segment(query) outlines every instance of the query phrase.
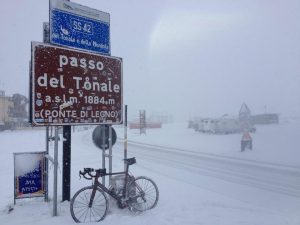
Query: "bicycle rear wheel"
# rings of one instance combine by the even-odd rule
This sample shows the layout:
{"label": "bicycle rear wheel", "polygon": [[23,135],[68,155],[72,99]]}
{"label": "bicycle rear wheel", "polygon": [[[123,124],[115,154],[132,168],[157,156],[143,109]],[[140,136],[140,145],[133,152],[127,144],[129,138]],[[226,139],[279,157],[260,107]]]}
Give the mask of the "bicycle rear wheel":
{"label": "bicycle rear wheel", "polygon": [[108,203],[106,195],[104,194],[102,190],[98,188],[95,193],[95,195],[92,203],[90,206],[90,201],[92,196],[93,190],[93,186],[89,186],[83,188],[76,192],[71,201],[70,208],[71,214],[75,222],[98,222],[104,219],[106,215],[108,207]]}
{"label": "bicycle rear wheel", "polygon": [[136,178],[133,182],[129,183],[127,189],[127,193],[129,198],[128,205],[130,210],[132,211],[136,211],[140,212],[154,208],[157,204],[159,197],[159,192],[156,184],[150,178],[142,176]]}

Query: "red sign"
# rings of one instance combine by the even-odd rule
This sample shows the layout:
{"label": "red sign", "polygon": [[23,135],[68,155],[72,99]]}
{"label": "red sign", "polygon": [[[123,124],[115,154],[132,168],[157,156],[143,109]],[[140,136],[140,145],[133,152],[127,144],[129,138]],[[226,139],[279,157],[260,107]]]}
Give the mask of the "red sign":
{"label": "red sign", "polygon": [[120,124],[122,121],[122,94],[123,90],[122,85],[122,59],[114,57],[99,55],[76,50],[53,46],[42,43],[32,42],[32,120],[35,125],[65,125],[88,124]]}

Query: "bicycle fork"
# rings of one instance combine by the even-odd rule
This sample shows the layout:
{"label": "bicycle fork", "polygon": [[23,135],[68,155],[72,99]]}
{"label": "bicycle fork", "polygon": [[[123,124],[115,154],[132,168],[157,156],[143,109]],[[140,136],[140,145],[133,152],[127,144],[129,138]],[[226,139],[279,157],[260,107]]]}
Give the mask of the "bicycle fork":
{"label": "bicycle fork", "polygon": [[98,186],[94,185],[91,196],[88,206],[90,208],[91,208],[94,200],[97,188],[97,187]]}

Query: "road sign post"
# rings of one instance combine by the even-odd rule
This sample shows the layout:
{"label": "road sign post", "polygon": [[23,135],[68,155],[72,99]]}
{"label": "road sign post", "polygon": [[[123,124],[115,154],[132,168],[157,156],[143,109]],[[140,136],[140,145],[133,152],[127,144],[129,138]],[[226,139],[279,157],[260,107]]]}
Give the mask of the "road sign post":
{"label": "road sign post", "polygon": [[54,175],[53,190],[54,194],[53,195],[53,216],[57,216],[57,184],[58,166],[58,126],[55,126],[55,138],[54,155]]}
{"label": "road sign post", "polygon": [[[107,13],[71,2],[62,0],[50,0],[50,11],[49,40],[51,44],[64,46],[74,48],[82,49],[89,52],[93,52],[110,55],[110,15]],[[66,135],[63,145],[64,152],[63,155],[63,200],[70,200],[70,173],[66,171],[70,171],[71,139],[71,126],[64,126],[63,131],[64,135]],[[93,95],[88,97],[88,101],[90,102],[98,98]],[[113,103],[111,98],[109,98],[108,102]],[[101,98],[103,102],[106,101],[102,98]],[[85,81],[87,85],[88,80]]]}
{"label": "road sign post", "polygon": [[64,200],[70,201],[70,190],[71,176],[70,178],[71,170],[71,126],[68,125],[63,127],[63,168],[62,172],[63,172],[62,180],[63,184],[62,197],[62,201],[66,201]]}
{"label": "road sign post", "polygon": [[[125,112],[124,121],[125,119],[124,126],[124,159],[127,159],[127,148],[128,144],[127,135],[127,111],[128,107],[129,106],[125,105]],[[124,171],[126,168],[126,164],[124,160]]]}
{"label": "road sign post", "polygon": [[[113,129],[111,125],[109,125],[109,156],[108,154],[109,162],[109,173],[112,173],[112,144],[113,146],[112,137],[112,129]],[[109,179],[109,185],[111,185],[112,174],[111,176],[110,174]]]}
{"label": "road sign post", "polygon": [[[30,122],[36,126],[56,126],[54,163],[57,171],[57,126],[64,126],[63,131],[64,135],[63,148],[63,200],[70,200],[71,136],[71,125],[95,124],[110,125],[109,133],[110,163],[111,168],[112,133],[111,124],[122,124],[123,91],[122,82],[122,59],[108,56],[110,52],[110,14],[65,0],[50,0],[49,17],[49,23],[43,23],[44,42],[51,44],[32,42],[32,52],[30,86],[31,93]],[[57,216],[57,203],[52,214]],[[104,130],[103,133],[103,147],[106,139]],[[56,193],[53,201],[58,202]],[[56,186],[57,181],[53,180]],[[105,157],[103,161],[105,167]],[[57,192],[56,187],[53,191]]]}

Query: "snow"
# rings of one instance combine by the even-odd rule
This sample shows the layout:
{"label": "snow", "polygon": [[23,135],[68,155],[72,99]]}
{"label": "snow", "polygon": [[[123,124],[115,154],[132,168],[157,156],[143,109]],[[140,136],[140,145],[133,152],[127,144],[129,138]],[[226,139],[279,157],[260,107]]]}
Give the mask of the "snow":
{"label": "snow", "polygon": [[15,175],[18,176],[24,176],[24,175],[33,171],[37,168],[39,167],[40,157],[38,154],[16,154],[15,157]]}
{"label": "snow", "polygon": [[[156,208],[141,214],[133,214],[126,209],[118,209],[113,201],[110,202],[109,212],[102,224],[114,225],[119,223],[131,225],[149,224],[170,225],[194,224],[201,225],[300,225],[300,192],[296,190],[300,185],[300,161],[298,143],[298,136],[300,132],[300,120],[294,119],[283,120],[277,125],[257,126],[257,132],[252,134],[253,140],[253,151],[240,152],[240,142],[241,134],[221,135],[203,134],[187,128],[187,123],[178,123],[163,125],[162,129],[147,130],[146,135],[140,135],[138,130],[128,130],[128,157],[136,156],[138,162],[130,168],[134,175],[146,175],[155,181],[160,191],[160,198]],[[27,225],[74,224],[69,208],[69,202],[58,202],[58,217],[52,217],[52,201],[46,202],[41,198],[37,198],[17,200],[15,207],[13,203],[14,177],[13,158],[13,153],[20,152],[45,151],[45,130],[41,128],[0,132],[1,154],[0,174],[2,178],[0,182],[1,187],[0,198],[0,224]],[[92,129],[72,133],[72,175],[71,192],[72,196],[80,187],[89,185],[90,181],[79,179],[78,171],[84,167],[100,168],[102,164],[101,158],[102,152],[92,143]],[[123,144],[122,140],[124,127],[115,127],[119,139],[113,149],[113,171],[119,171],[123,169]],[[49,191],[50,201],[52,197],[53,181],[53,166],[50,166]],[[62,169],[60,164],[58,182],[59,199],[61,199],[61,183]],[[281,184],[272,183],[272,178],[282,177],[283,181],[288,184],[286,187]],[[59,162],[61,162],[62,144],[60,141]],[[260,178],[270,180],[270,186],[260,180]],[[50,145],[50,155],[53,155],[53,141]],[[232,171],[233,164],[237,167],[237,171]],[[272,173],[273,169],[279,170],[278,174]]]}

